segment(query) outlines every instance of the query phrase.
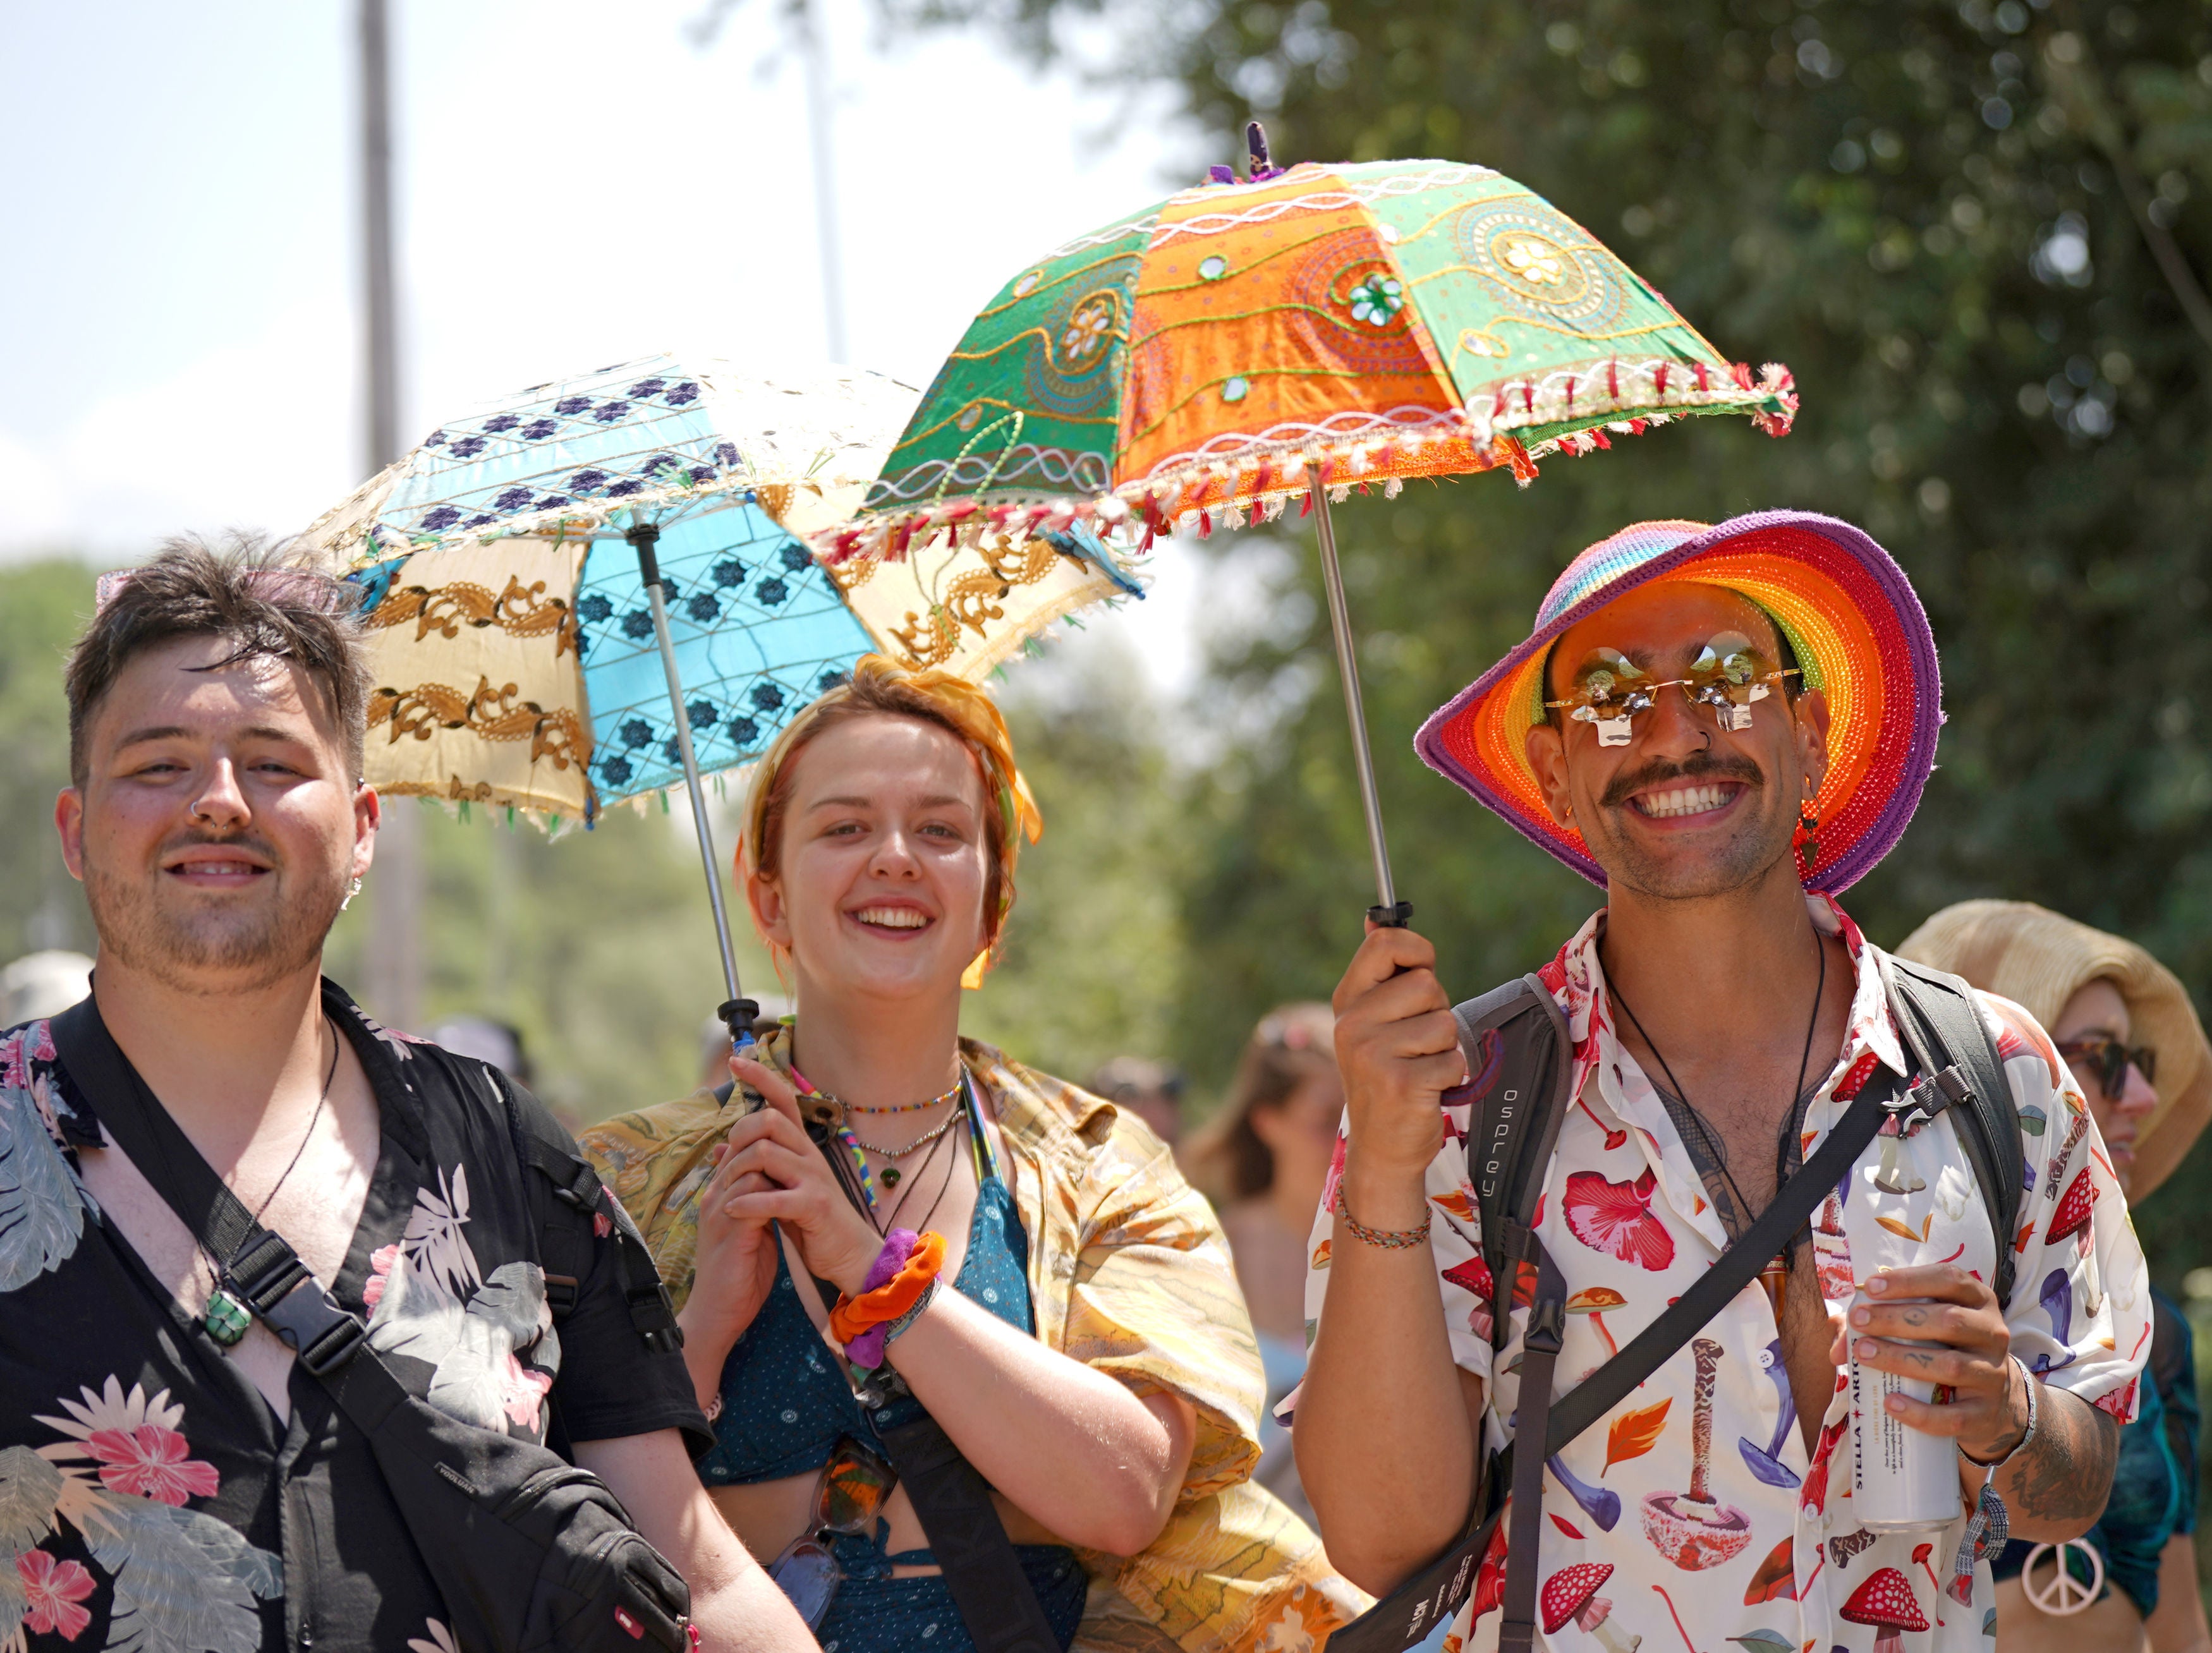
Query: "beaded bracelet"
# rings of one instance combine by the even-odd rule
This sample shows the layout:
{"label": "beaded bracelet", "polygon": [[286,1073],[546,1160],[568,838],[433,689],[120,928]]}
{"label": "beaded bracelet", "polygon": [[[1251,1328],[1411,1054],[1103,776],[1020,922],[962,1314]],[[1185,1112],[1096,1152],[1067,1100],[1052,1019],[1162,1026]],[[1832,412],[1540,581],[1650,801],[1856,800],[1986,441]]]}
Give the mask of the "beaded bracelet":
{"label": "beaded bracelet", "polygon": [[1418,1229],[1401,1231],[1377,1230],[1367,1227],[1358,1222],[1349,1211],[1340,1183],[1333,1206],[1333,1212],[1354,1240],[1370,1246],[1386,1249],[1411,1249],[1428,1244],[1431,1228],[1431,1218],[1425,1206],[1421,1223]]}

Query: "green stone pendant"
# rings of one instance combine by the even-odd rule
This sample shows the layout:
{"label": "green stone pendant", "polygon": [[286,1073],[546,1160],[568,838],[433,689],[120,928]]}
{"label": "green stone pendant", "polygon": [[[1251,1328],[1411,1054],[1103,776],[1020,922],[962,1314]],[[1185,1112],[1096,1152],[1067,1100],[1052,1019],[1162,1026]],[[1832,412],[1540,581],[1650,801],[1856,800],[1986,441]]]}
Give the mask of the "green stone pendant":
{"label": "green stone pendant", "polygon": [[895,1188],[902,1178],[902,1173],[896,1166],[887,1166],[879,1174],[879,1179],[887,1189]]}
{"label": "green stone pendant", "polygon": [[241,1340],[251,1323],[252,1316],[246,1305],[219,1285],[212,1292],[203,1317],[203,1325],[211,1338],[220,1346],[228,1348],[235,1345]]}

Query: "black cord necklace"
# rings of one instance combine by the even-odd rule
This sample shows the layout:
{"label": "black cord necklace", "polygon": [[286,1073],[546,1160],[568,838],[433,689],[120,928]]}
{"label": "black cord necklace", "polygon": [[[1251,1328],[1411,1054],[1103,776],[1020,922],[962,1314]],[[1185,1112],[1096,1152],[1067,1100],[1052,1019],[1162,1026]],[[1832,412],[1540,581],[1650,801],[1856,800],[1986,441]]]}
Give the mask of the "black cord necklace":
{"label": "black cord necklace", "polygon": [[[1723,1150],[1674,1074],[1660,1047],[1649,1033],[1615,982],[1608,976],[1607,988],[1613,1002],[1617,1003],[1657,1060],[1674,1095],[1680,1098],[1717,1166],[1747,1222],[1756,1217],[1731,1171]],[[1805,1079],[1825,991],[1826,946],[1816,929],[1815,939],[1819,970],[1792,1103],[1804,1094]]]}

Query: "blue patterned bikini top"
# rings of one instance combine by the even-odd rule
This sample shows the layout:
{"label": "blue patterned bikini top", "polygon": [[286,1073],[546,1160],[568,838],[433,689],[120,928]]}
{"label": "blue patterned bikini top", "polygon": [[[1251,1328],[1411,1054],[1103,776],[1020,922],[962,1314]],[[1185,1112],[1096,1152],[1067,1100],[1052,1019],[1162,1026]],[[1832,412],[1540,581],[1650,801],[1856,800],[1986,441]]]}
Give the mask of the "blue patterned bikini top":
{"label": "blue patterned bikini top", "polygon": [[[884,1452],[875,1428],[893,1428],[918,1419],[923,1408],[909,1396],[902,1396],[870,1420],[801,1301],[782,1248],[779,1244],[775,1280],[763,1306],[726,1359],[721,1383],[723,1409],[715,1426],[716,1445],[696,1462],[698,1474],[708,1486],[769,1481],[820,1469],[841,1438],[850,1437]],[[1024,1334],[1033,1335],[1036,1329],[1026,1276],[1027,1241],[1010,1190],[994,1169],[981,1178],[965,1256],[953,1286],[963,1295]]]}

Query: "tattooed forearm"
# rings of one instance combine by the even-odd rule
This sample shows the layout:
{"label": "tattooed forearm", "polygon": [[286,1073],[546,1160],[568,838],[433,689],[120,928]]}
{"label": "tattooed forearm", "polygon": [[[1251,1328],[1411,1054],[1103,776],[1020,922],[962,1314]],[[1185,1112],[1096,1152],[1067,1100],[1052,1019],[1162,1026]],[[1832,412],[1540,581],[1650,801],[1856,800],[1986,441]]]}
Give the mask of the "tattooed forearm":
{"label": "tattooed forearm", "polygon": [[2033,1541],[2052,1542],[2081,1535],[2102,1513],[2110,1494],[2117,1456],[2119,1427],[2110,1415],[2063,1391],[2046,1387],[2040,1392],[2039,1426],[2033,1441],[1996,1476],[1997,1490],[2007,1504],[2014,1535]]}

